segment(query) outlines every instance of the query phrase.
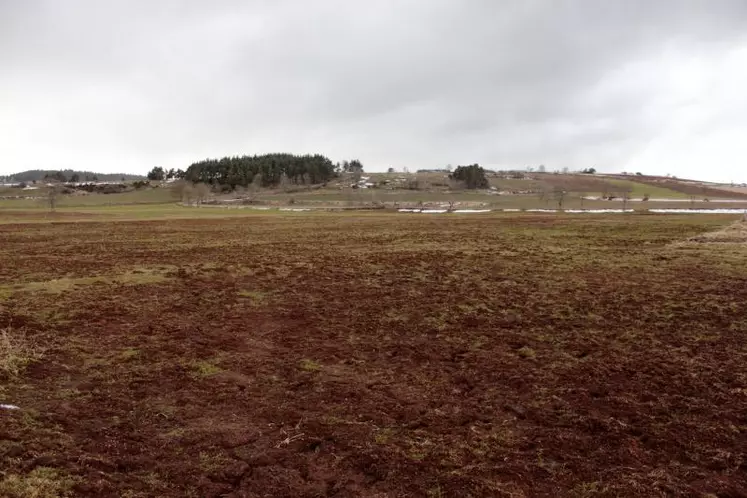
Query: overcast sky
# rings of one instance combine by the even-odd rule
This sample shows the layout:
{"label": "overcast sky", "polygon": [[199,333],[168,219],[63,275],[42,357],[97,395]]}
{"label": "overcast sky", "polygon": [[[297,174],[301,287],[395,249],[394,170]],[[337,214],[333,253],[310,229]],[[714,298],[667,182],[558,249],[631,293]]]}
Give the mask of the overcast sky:
{"label": "overcast sky", "polygon": [[439,167],[477,162],[488,167],[546,166],[548,170],[595,167],[602,171],[637,171],[723,181],[747,181],[747,0],[178,0],[0,0],[0,174],[35,168],[144,173],[155,165],[180,168],[205,157],[272,152],[323,153],[335,161],[359,157],[367,170]]}

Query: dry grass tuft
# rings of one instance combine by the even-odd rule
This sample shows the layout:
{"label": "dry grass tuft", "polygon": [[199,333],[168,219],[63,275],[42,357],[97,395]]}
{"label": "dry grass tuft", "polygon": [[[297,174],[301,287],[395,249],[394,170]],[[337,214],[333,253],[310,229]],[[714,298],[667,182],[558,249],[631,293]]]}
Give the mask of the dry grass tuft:
{"label": "dry grass tuft", "polygon": [[7,328],[0,329],[0,375],[7,377],[13,377],[17,376],[31,363],[40,359],[43,355],[42,349],[31,342],[23,329],[15,330],[10,326],[5,327]]}
{"label": "dry grass tuft", "polygon": [[707,243],[747,243],[747,220],[743,220],[734,223],[720,230],[698,235],[689,239],[690,242]]}
{"label": "dry grass tuft", "polygon": [[73,487],[76,483],[76,479],[65,475],[55,469],[43,467],[38,467],[25,475],[8,474],[0,482],[0,496],[12,498],[58,498],[71,496]]}

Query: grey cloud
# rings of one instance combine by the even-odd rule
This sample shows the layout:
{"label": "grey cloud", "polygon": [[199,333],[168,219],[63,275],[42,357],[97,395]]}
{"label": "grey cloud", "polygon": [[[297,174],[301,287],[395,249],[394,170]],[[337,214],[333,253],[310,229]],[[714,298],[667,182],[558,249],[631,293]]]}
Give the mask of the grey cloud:
{"label": "grey cloud", "polygon": [[[324,152],[334,158],[358,156],[370,167],[407,166],[414,168],[477,161],[506,167],[542,163],[555,167],[586,167],[592,164],[619,170],[649,146],[689,102],[670,98],[677,83],[666,78],[667,67],[693,57],[712,61],[746,46],[747,4],[741,0],[705,1],[488,0],[274,1],[121,1],[117,2],[32,0],[27,2],[0,2],[0,62],[6,70],[0,80],[0,130],[9,132],[13,143],[0,143],[0,171],[88,162],[100,169],[146,170],[155,163],[176,167],[206,156],[275,150]],[[708,108],[709,95],[693,95],[711,129],[745,127],[738,113]],[[747,78],[729,65],[720,68],[726,77]]]}

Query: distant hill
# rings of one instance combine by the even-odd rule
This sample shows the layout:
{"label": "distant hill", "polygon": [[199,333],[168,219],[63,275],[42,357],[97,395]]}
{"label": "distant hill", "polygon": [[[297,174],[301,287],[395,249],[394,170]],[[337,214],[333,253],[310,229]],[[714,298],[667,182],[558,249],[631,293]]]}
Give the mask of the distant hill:
{"label": "distant hill", "polygon": [[128,181],[141,180],[145,179],[145,175],[137,175],[122,173],[99,173],[87,171],[79,171],[67,169],[68,170],[29,170],[5,176],[0,176],[0,181],[9,182],[24,182],[29,183],[35,181],[43,181],[45,176],[52,177],[59,177],[60,172],[68,182],[74,175],[78,175],[78,181],[108,181],[112,182],[117,181]]}
{"label": "distant hill", "polygon": [[656,188],[662,188],[667,189],[689,196],[704,198],[741,199],[747,199],[747,192],[741,190],[734,185],[729,186],[714,184],[693,180],[685,180],[672,177],[641,175],[613,175],[611,174],[604,177],[631,181]]}

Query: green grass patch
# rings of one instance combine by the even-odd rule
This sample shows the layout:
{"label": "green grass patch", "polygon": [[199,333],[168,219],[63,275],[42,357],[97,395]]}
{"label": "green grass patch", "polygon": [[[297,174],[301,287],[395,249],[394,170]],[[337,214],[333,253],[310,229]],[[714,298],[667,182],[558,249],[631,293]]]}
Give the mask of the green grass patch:
{"label": "green grass patch", "polygon": [[649,185],[628,180],[610,179],[604,179],[609,183],[620,188],[621,192],[623,190],[629,191],[631,197],[636,198],[642,198],[646,195],[654,199],[658,198],[669,199],[690,199],[687,195],[670,189]]}
{"label": "green grass patch", "polygon": [[4,374],[5,377],[14,377],[20,375],[29,364],[40,359],[43,355],[42,349],[30,340],[23,329],[14,329],[9,326],[0,330],[0,374]]}
{"label": "green grass patch", "polygon": [[210,473],[218,471],[221,469],[225,468],[233,462],[233,460],[227,456],[219,453],[205,452],[200,452],[199,457],[200,468],[204,471]]}
{"label": "green grass patch", "polygon": [[122,360],[128,361],[137,357],[140,355],[140,350],[139,350],[135,348],[127,348],[121,352],[119,356]]}
{"label": "green grass patch", "polygon": [[249,299],[253,304],[258,305],[264,303],[267,297],[267,293],[260,291],[251,291],[243,289],[238,292],[238,296],[244,298]]}
{"label": "green grass patch", "polygon": [[219,366],[214,363],[207,360],[200,360],[192,363],[191,366],[192,373],[194,377],[209,377],[217,374],[223,371]]}
{"label": "green grass patch", "polygon": [[394,431],[390,428],[382,428],[375,431],[374,439],[377,444],[385,444],[390,441],[390,440],[394,435]]}
{"label": "green grass patch", "polygon": [[0,286],[0,298],[7,297],[18,291],[35,292],[41,292],[53,294],[59,294],[73,290],[78,287],[100,284],[109,285],[117,284],[128,285],[144,285],[158,283],[168,280],[165,271],[156,269],[136,269],[117,275],[112,275],[72,278],[62,278],[43,281],[22,283],[13,285]]}
{"label": "green grass patch", "polygon": [[0,496],[11,498],[62,498],[73,496],[73,488],[79,479],[68,475],[57,469],[45,467],[37,467],[27,474],[5,474],[0,483]]}
{"label": "green grass patch", "polygon": [[531,348],[527,346],[524,346],[519,349],[518,349],[517,353],[520,357],[528,359],[532,359],[536,357],[536,352]]}
{"label": "green grass patch", "polygon": [[318,371],[322,369],[322,365],[319,363],[310,359],[303,359],[300,363],[300,368],[305,371],[314,372]]}

